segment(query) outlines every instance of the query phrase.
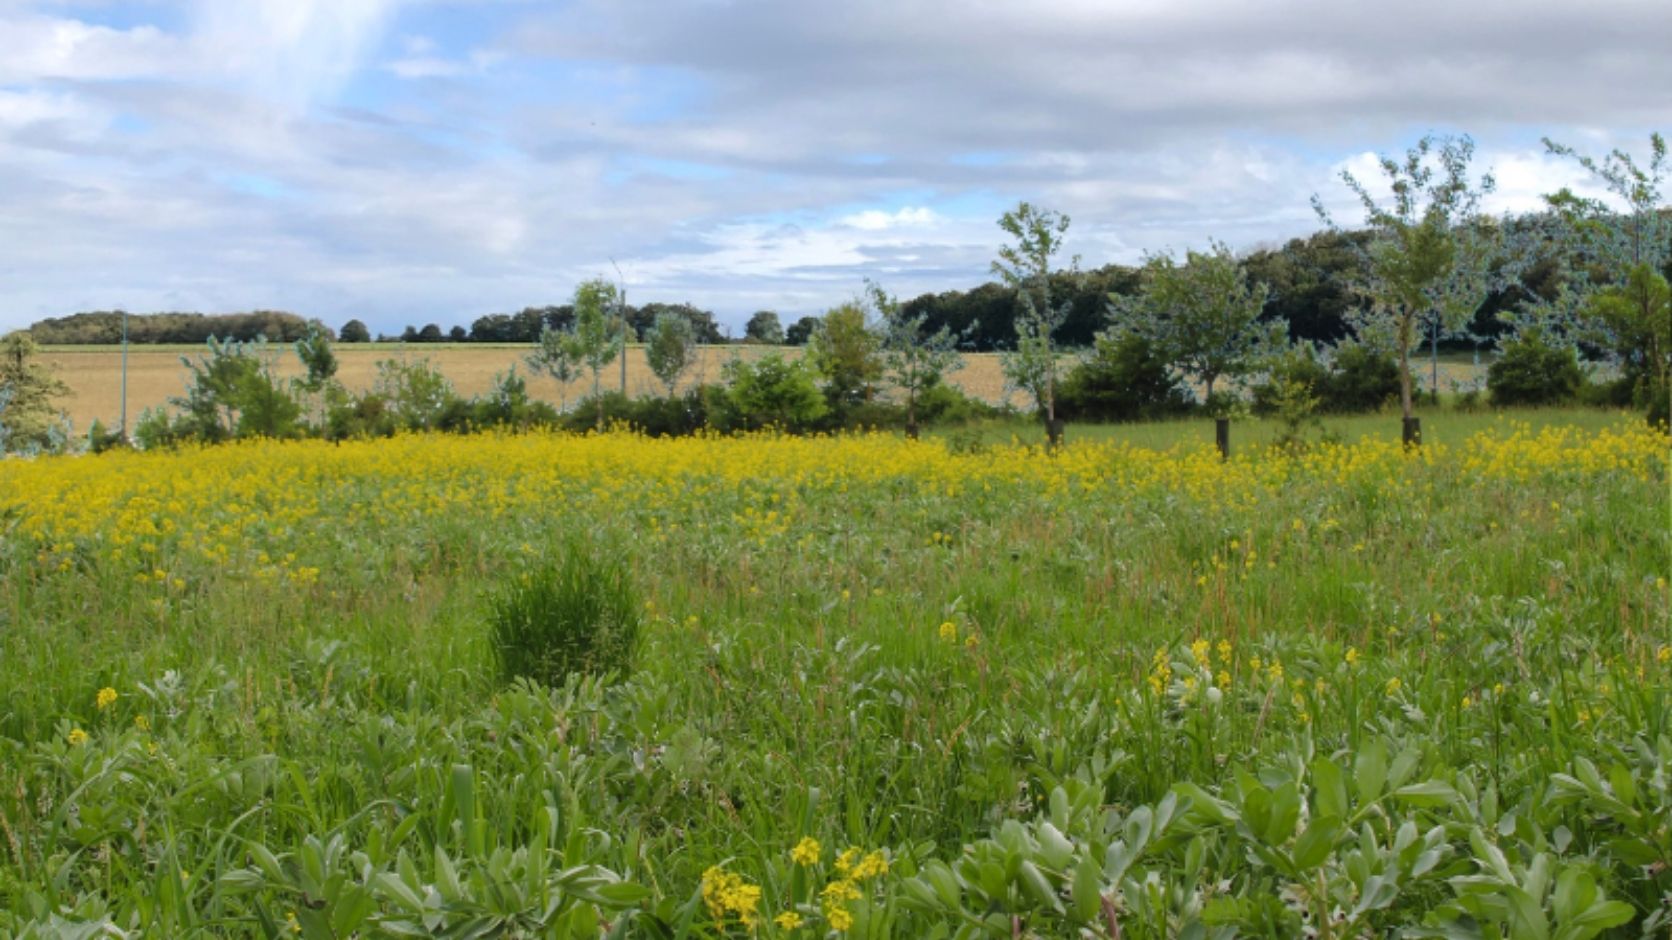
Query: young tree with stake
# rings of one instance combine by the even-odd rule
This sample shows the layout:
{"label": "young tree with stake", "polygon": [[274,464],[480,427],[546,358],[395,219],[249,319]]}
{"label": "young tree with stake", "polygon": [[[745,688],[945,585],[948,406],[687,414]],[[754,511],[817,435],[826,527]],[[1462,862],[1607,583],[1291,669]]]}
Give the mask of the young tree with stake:
{"label": "young tree with stake", "polygon": [[[1350,321],[1363,340],[1390,346],[1399,362],[1401,406],[1406,443],[1421,443],[1413,408],[1411,354],[1429,332],[1460,330],[1488,294],[1490,246],[1481,224],[1480,201],[1496,187],[1490,172],[1472,180],[1468,169],[1475,150],[1471,138],[1429,135],[1408,150],[1403,161],[1383,156],[1378,163],[1392,197],[1386,205],[1368,185],[1345,169],[1340,176],[1361,205],[1374,236],[1369,249],[1370,280],[1362,289],[1368,301],[1350,314]],[[1321,220],[1333,227],[1333,220],[1316,195],[1312,203]]]}
{"label": "young tree with stake", "polygon": [[604,404],[601,394],[601,374],[603,369],[614,361],[619,351],[620,323],[616,317],[618,292],[616,285],[606,279],[598,278],[583,282],[575,290],[573,301],[575,316],[572,347],[577,359],[593,374],[593,396],[597,409],[597,428],[602,431],[604,422]]}
{"label": "young tree with stake", "polygon": [[[1023,202],[1001,217],[998,224],[1015,242],[1001,247],[991,269],[1005,284],[1016,290],[1019,313],[1015,321],[1017,349],[1001,358],[1006,380],[1029,393],[1045,424],[1049,448],[1055,449],[1061,442],[1064,428],[1056,416],[1056,392],[1058,384],[1058,350],[1052,335],[1066,320],[1072,306],[1069,299],[1054,305],[1050,282],[1052,258],[1059,252],[1071,220],[1066,215]],[[1077,268],[1078,258],[1072,259],[1071,269]]]}
{"label": "young tree with stake", "polygon": [[874,282],[867,281],[867,300],[880,318],[883,376],[904,394],[907,417],[906,431],[909,438],[918,438],[917,402],[922,393],[939,384],[946,374],[962,367],[962,358],[955,349],[956,338],[946,326],[932,334],[926,332],[927,315],[907,316],[897,297],[889,294]]}

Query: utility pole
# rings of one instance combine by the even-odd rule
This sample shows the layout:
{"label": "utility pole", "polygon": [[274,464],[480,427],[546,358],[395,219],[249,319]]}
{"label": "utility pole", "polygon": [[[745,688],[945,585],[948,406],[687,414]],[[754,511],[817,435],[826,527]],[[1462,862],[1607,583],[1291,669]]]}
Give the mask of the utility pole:
{"label": "utility pole", "polygon": [[626,290],[625,281],[619,266],[612,257],[611,262],[616,272],[618,288],[617,301],[617,312],[620,323],[620,392],[624,398],[627,393],[627,338],[628,326],[625,310],[625,302]]}
{"label": "utility pole", "polygon": [[128,437],[126,424],[127,410],[128,343],[128,312],[123,309],[122,314],[121,382],[120,403],[120,436],[125,443]]}

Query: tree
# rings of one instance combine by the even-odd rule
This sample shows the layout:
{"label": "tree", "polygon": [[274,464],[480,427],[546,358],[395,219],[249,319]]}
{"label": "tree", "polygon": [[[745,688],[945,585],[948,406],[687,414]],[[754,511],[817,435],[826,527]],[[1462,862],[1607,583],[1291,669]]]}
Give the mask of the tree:
{"label": "tree", "polygon": [[871,307],[877,313],[881,329],[881,356],[883,377],[904,394],[907,416],[906,428],[908,436],[915,439],[918,435],[916,408],[919,395],[939,385],[946,374],[962,367],[962,358],[955,349],[956,339],[947,327],[931,333],[924,328],[927,318],[924,314],[906,315],[898,298],[887,293],[875,282],[867,282],[867,294]]}
{"label": "tree", "polygon": [[818,326],[819,318],[811,316],[805,316],[800,318],[788,327],[785,333],[785,344],[793,346],[805,346]]}
{"label": "tree", "polygon": [[881,341],[868,322],[868,312],[860,302],[850,301],[829,310],[820,320],[808,343],[807,359],[825,381],[825,394],[832,406],[838,408],[868,400],[873,393],[873,384],[882,377],[882,363],[878,355]]}
{"label": "tree", "polygon": [[466,342],[469,338],[469,334],[466,328],[461,325],[454,325],[448,332],[448,337],[451,342]]}
{"label": "tree", "polygon": [[358,319],[351,319],[345,323],[339,332],[339,340],[344,343],[363,343],[370,342],[372,337],[365,323]]}
{"label": "tree", "polygon": [[339,367],[339,363],[333,351],[329,337],[323,329],[315,328],[304,338],[296,341],[295,350],[307,372],[299,383],[303,391],[320,397],[320,418],[323,423],[327,396]]}
{"label": "tree", "polygon": [[1584,309],[1588,319],[1602,327],[1620,358],[1626,377],[1633,382],[1634,394],[1638,404],[1647,408],[1650,422],[1667,422],[1672,392],[1672,288],[1665,277],[1644,262],[1631,266],[1624,284],[1596,293]]}
{"label": "tree", "polygon": [[51,367],[37,359],[38,347],[29,332],[17,331],[0,340],[0,451],[50,447],[55,414],[55,400],[69,393],[69,387],[54,374]]}
{"label": "tree", "polygon": [[[1475,147],[1470,137],[1435,137],[1430,134],[1408,150],[1403,161],[1383,156],[1378,163],[1392,196],[1389,207],[1348,170],[1340,177],[1360,203],[1373,236],[1368,250],[1370,278],[1362,288],[1366,301],[1351,313],[1351,322],[1362,339],[1387,345],[1396,353],[1400,371],[1400,398],[1407,439],[1412,441],[1414,422],[1410,354],[1428,331],[1455,330],[1467,322],[1488,292],[1488,241],[1478,226],[1480,199],[1496,187],[1491,173],[1471,181],[1469,170]],[[1325,224],[1334,224],[1316,195],[1312,205]]]}
{"label": "tree", "polygon": [[763,345],[783,345],[785,338],[784,329],[777,313],[769,310],[762,310],[753,314],[747,323],[745,331],[745,342]]}
{"label": "tree", "polygon": [[[1071,302],[1053,303],[1051,280],[1052,259],[1060,250],[1071,221],[1068,216],[1024,202],[1002,216],[998,224],[1015,242],[1001,247],[992,267],[993,273],[1016,292],[1016,349],[1002,358],[1004,374],[1013,385],[1028,392],[1045,423],[1049,446],[1054,449],[1061,443],[1063,428],[1057,417],[1055,404],[1059,365],[1054,333],[1071,312]],[[1071,271],[1078,268],[1078,258],[1071,262]]]}
{"label": "tree", "polygon": [[542,328],[535,351],[526,357],[525,361],[531,371],[548,376],[557,383],[559,398],[559,414],[566,412],[566,395],[568,385],[578,377],[579,361],[571,332],[546,326]]}
{"label": "tree", "polygon": [[1665,419],[1672,390],[1672,317],[1668,310],[1668,284],[1663,271],[1672,253],[1672,216],[1662,205],[1662,188],[1672,170],[1665,138],[1652,133],[1648,160],[1642,162],[1618,148],[1600,161],[1547,139],[1543,142],[1552,153],[1572,158],[1603,182],[1609,193],[1626,208],[1622,215],[1601,201],[1579,197],[1565,189],[1546,198],[1562,218],[1576,254],[1591,264],[1572,271],[1566,295],[1575,299],[1579,334],[1613,351],[1634,388],[1634,397],[1649,408],[1651,422]]}
{"label": "tree", "polygon": [[616,316],[619,291],[614,283],[602,278],[595,278],[577,285],[573,300],[575,322],[571,348],[575,358],[591,371],[593,378],[593,398],[597,407],[597,428],[602,431],[604,420],[604,404],[601,391],[601,375],[603,368],[613,362],[619,350],[621,320]]}
{"label": "tree", "polygon": [[696,331],[689,320],[676,314],[664,313],[658,315],[646,336],[646,355],[650,369],[666,387],[667,397],[672,398],[679,378],[695,361],[699,352],[696,342]]}
{"label": "tree", "polygon": [[1215,242],[1207,253],[1188,252],[1183,266],[1166,253],[1152,257],[1146,266],[1143,287],[1135,297],[1110,296],[1110,307],[1123,326],[1147,338],[1164,361],[1205,387],[1204,400],[1219,418],[1223,411],[1215,397],[1214,385],[1219,378],[1242,376],[1253,370],[1259,351],[1283,343],[1281,324],[1275,331],[1258,323],[1268,295],[1264,285],[1252,286],[1229,247]]}
{"label": "tree", "polygon": [[444,338],[444,334],[438,324],[430,323],[421,328],[417,335],[417,341],[427,343],[434,343],[441,342]]}

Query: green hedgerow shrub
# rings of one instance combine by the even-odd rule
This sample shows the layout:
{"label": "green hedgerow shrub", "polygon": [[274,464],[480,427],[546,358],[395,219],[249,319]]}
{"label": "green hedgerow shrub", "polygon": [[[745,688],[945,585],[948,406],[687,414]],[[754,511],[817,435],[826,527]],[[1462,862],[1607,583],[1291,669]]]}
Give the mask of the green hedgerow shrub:
{"label": "green hedgerow shrub", "polygon": [[503,680],[525,678],[553,687],[562,685],[570,675],[624,674],[630,671],[638,639],[640,609],[627,565],[619,556],[601,556],[578,542],[571,543],[560,561],[519,575],[492,597],[490,608],[490,641]]}
{"label": "green hedgerow shrub", "polygon": [[1487,385],[1492,402],[1496,406],[1519,405],[1549,405],[1567,402],[1575,398],[1584,383],[1584,378],[1573,347],[1551,343],[1537,330],[1529,330],[1504,345],[1500,358],[1488,367]]}
{"label": "green hedgerow shrub", "polygon": [[1392,354],[1359,343],[1347,342],[1337,347],[1328,382],[1320,391],[1322,410],[1337,413],[1351,413],[1375,411],[1399,394],[1400,381],[1398,364]]}

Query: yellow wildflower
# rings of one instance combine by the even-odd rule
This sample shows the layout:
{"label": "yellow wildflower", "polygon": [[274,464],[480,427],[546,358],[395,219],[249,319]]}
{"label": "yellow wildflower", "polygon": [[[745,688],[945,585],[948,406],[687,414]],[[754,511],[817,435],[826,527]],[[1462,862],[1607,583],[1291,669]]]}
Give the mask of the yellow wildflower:
{"label": "yellow wildflower", "polygon": [[950,621],[946,621],[941,624],[939,628],[939,637],[943,642],[952,643],[956,642],[958,631],[956,624]]}
{"label": "yellow wildflower", "polygon": [[80,746],[86,743],[89,739],[88,733],[78,727],[70,731],[67,736],[68,743],[73,746]]}
{"label": "yellow wildflower", "polygon": [[801,915],[794,911],[785,911],[777,916],[774,920],[775,924],[780,928],[784,930],[793,930],[797,929],[803,925],[804,921]]}
{"label": "yellow wildflower", "polygon": [[1398,693],[1402,687],[1402,680],[1398,677],[1394,677],[1389,679],[1386,685],[1386,694],[1392,696]]}
{"label": "yellow wildflower", "polygon": [[851,872],[859,857],[861,849],[850,846],[841,853],[835,860],[835,866],[841,874],[847,875]]}
{"label": "yellow wildflower", "polygon": [[151,726],[148,717],[142,713],[134,716],[134,725],[137,730],[141,732],[145,732],[149,731]]}
{"label": "yellow wildflower", "polygon": [[810,866],[818,863],[821,855],[821,846],[819,842],[811,837],[803,837],[791,851],[791,858],[797,864],[803,866]]}
{"label": "yellow wildflower", "polygon": [[1197,663],[1205,667],[1209,664],[1210,649],[1211,645],[1207,639],[1197,639],[1191,643],[1191,652],[1193,657]]}
{"label": "yellow wildflower", "polygon": [[853,915],[844,908],[837,907],[827,911],[826,918],[828,923],[835,931],[846,933],[853,925]]}
{"label": "yellow wildflower", "polygon": [[1658,663],[1664,665],[1672,661],[1672,646],[1663,645],[1657,650],[1656,659]]}
{"label": "yellow wildflower", "polygon": [[1356,665],[1360,657],[1359,653],[1355,647],[1349,647],[1345,653],[1344,660],[1348,666],[1352,666]]}
{"label": "yellow wildflower", "polygon": [[964,644],[967,649],[973,651],[979,647],[980,641],[977,635],[972,633],[965,638]]}
{"label": "yellow wildflower", "polygon": [[104,710],[114,703],[118,697],[118,693],[112,688],[108,687],[104,687],[97,692],[95,701],[96,707],[100,710]]}

